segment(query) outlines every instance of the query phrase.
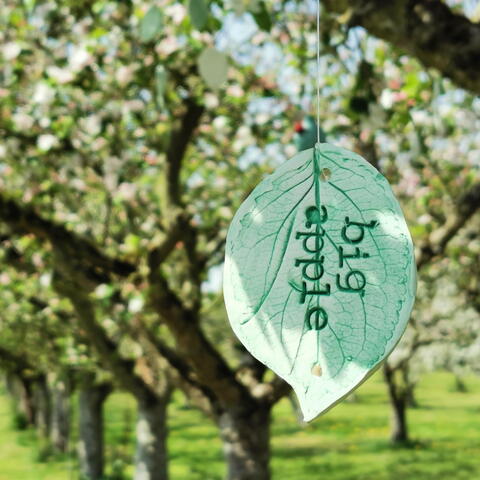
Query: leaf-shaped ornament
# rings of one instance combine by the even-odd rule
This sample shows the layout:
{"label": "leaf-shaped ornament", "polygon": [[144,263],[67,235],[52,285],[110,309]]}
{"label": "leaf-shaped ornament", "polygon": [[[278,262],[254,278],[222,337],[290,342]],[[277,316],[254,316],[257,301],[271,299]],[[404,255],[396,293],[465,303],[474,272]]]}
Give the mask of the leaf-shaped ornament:
{"label": "leaf-shaped ornament", "polygon": [[198,66],[200,75],[205,81],[209,87],[215,90],[219,88],[228,78],[228,57],[223,53],[212,47],[208,47],[200,55],[198,59]]}
{"label": "leaf-shaped ornament", "polygon": [[164,96],[167,84],[168,76],[167,71],[163,65],[157,65],[155,69],[155,82],[156,98],[157,104],[160,108],[164,108]]}
{"label": "leaf-shaped ornament", "polygon": [[161,30],[163,25],[163,17],[162,12],[157,6],[152,6],[141,20],[139,27],[139,31],[140,39],[144,42],[149,42],[153,40],[157,37]]}
{"label": "leaf-shaped ornament", "polygon": [[347,150],[324,143],[300,153],[284,164],[258,185],[236,213],[228,232],[224,278],[224,293],[229,320],[236,335],[251,353],[289,383],[297,394],[306,422],[333,406],[367,378],[391,352],[404,332],[413,306],[416,286],[416,271],[412,241],[400,207],[386,179],[372,166],[361,157]]}
{"label": "leaf-shaped ornament", "polygon": [[209,14],[209,8],[205,0],[190,0],[189,5],[189,11],[192,23],[195,28],[200,31],[204,28],[207,23]]}

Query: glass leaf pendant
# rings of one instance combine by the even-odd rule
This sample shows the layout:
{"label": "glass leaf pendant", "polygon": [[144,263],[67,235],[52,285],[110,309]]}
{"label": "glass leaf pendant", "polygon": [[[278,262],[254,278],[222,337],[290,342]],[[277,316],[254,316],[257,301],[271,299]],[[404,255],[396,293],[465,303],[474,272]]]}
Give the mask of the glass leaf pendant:
{"label": "glass leaf pendant", "polygon": [[406,328],[414,301],[416,286],[416,269],[412,240],[400,207],[386,179],[372,166],[357,154],[323,142],[295,156],[262,181],[240,207],[231,224],[227,238],[224,280],[224,295],[230,323],[238,338],[252,354],[290,384],[296,392],[306,421],[310,420],[334,405],[364,381],[392,351]]}

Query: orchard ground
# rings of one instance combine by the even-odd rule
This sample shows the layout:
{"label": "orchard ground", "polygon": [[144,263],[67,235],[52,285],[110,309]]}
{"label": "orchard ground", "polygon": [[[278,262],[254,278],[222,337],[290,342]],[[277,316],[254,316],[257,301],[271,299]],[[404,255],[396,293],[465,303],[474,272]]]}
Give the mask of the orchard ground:
{"label": "orchard ground", "polygon": [[[274,480],[314,480],[326,478],[330,480],[471,480],[480,478],[480,379],[473,377],[465,379],[468,389],[466,393],[455,392],[453,376],[444,372],[423,376],[416,391],[419,407],[409,410],[409,422],[414,443],[402,448],[392,447],[388,441],[390,412],[384,383],[379,373],[359,389],[354,403],[344,402],[310,425],[301,426],[297,423],[289,399],[285,399],[274,409],[272,467]],[[186,407],[179,394],[170,407],[170,432],[169,440],[171,480],[222,480],[224,467],[220,442],[217,437],[216,428],[197,412]],[[78,480],[76,456],[52,457],[39,443],[33,431],[14,431],[8,398],[3,393],[0,397],[0,480]],[[129,479],[132,475],[131,459],[134,451],[134,430],[135,408],[134,400],[128,394],[116,393],[106,403],[106,433],[108,472],[107,480]]]}

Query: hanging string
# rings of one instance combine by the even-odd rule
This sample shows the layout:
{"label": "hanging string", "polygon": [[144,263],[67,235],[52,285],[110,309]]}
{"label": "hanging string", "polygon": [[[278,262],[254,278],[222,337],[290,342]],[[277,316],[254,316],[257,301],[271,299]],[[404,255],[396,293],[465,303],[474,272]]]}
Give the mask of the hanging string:
{"label": "hanging string", "polygon": [[317,0],[317,37],[316,41],[317,49],[317,71],[316,76],[317,90],[316,95],[317,93],[317,143],[320,143],[321,134],[320,123],[320,82],[321,78],[320,71],[320,10],[321,6],[320,4],[321,0]]}

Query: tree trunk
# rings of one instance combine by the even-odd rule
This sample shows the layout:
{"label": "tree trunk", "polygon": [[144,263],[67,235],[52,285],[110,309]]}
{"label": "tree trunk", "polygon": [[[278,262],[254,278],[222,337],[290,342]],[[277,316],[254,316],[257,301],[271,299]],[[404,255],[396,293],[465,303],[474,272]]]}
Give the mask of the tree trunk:
{"label": "tree trunk", "polygon": [[85,381],[80,384],[79,397],[79,443],[78,450],[81,475],[87,480],[99,480],[103,477],[104,467],[104,434],[103,411],[103,404],[111,390],[110,385],[104,384],[96,384],[93,375],[89,381]]}
{"label": "tree trunk", "polygon": [[35,424],[40,435],[45,438],[49,437],[51,421],[51,402],[50,393],[47,381],[46,376],[42,374],[35,383],[34,394],[34,400],[36,407],[36,411]]}
{"label": "tree trunk", "polygon": [[456,374],[454,374],[454,382],[455,380],[454,387],[454,391],[460,393],[466,393],[468,390],[467,386],[463,379],[460,375]]}
{"label": "tree trunk", "polygon": [[402,374],[403,384],[405,389],[406,399],[406,407],[411,408],[418,408],[419,406],[416,398],[415,393],[416,382],[411,379],[410,369],[407,361],[401,368]]}
{"label": "tree trunk", "polygon": [[406,405],[405,398],[401,397],[392,401],[392,422],[391,439],[392,443],[397,444],[403,444],[408,442],[408,431],[406,417]]}
{"label": "tree trunk", "polygon": [[387,383],[390,402],[392,410],[391,413],[391,441],[395,444],[404,444],[409,442],[408,426],[406,417],[408,397],[408,389],[402,384],[398,370],[389,367],[387,363],[384,366],[384,377]]}
{"label": "tree trunk", "polygon": [[67,380],[56,378],[51,382],[51,404],[50,427],[50,439],[53,446],[56,450],[63,453],[67,452],[70,429],[70,388]]}
{"label": "tree trunk", "polygon": [[29,426],[34,426],[36,419],[36,411],[34,399],[34,394],[33,390],[34,386],[34,382],[29,378],[24,378],[20,377],[20,379],[22,386],[20,401],[20,408],[24,415],[27,420]]}
{"label": "tree trunk", "polygon": [[407,407],[410,408],[419,408],[419,404],[416,397],[415,390],[416,384],[412,383],[413,384],[408,385],[407,392]]}
{"label": "tree trunk", "polygon": [[[18,425],[19,428],[24,428],[28,426],[35,426],[35,407],[33,387],[33,380],[16,373],[7,373],[6,382],[7,390],[12,399],[13,407],[16,415],[21,416],[24,420],[19,420]],[[21,425],[23,422],[23,427]]]}
{"label": "tree trunk", "polygon": [[227,464],[227,480],[270,480],[269,462],[270,458],[270,424],[271,416],[270,407],[260,406],[252,411],[226,411],[219,416],[218,422]]}
{"label": "tree trunk", "polygon": [[472,21],[450,8],[447,2],[427,0],[399,0],[391,1],[369,0],[322,0],[322,6],[328,11],[337,13],[350,28],[360,26],[364,28],[372,35],[388,42],[406,53],[415,57],[428,68],[437,68],[445,76],[449,77],[462,88],[470,89],[474,94],[480,94],[480,81],[477,68],[480,53],[479,26],[477,22]]}
{"label": "tree trunk", "polygon": [[167,408],[170,397],[170,392],[163,399],[137,399],[138,405],[138,416],[136,426],[136,442],[135,469],[134,480],[168,480],[167,449]]}

